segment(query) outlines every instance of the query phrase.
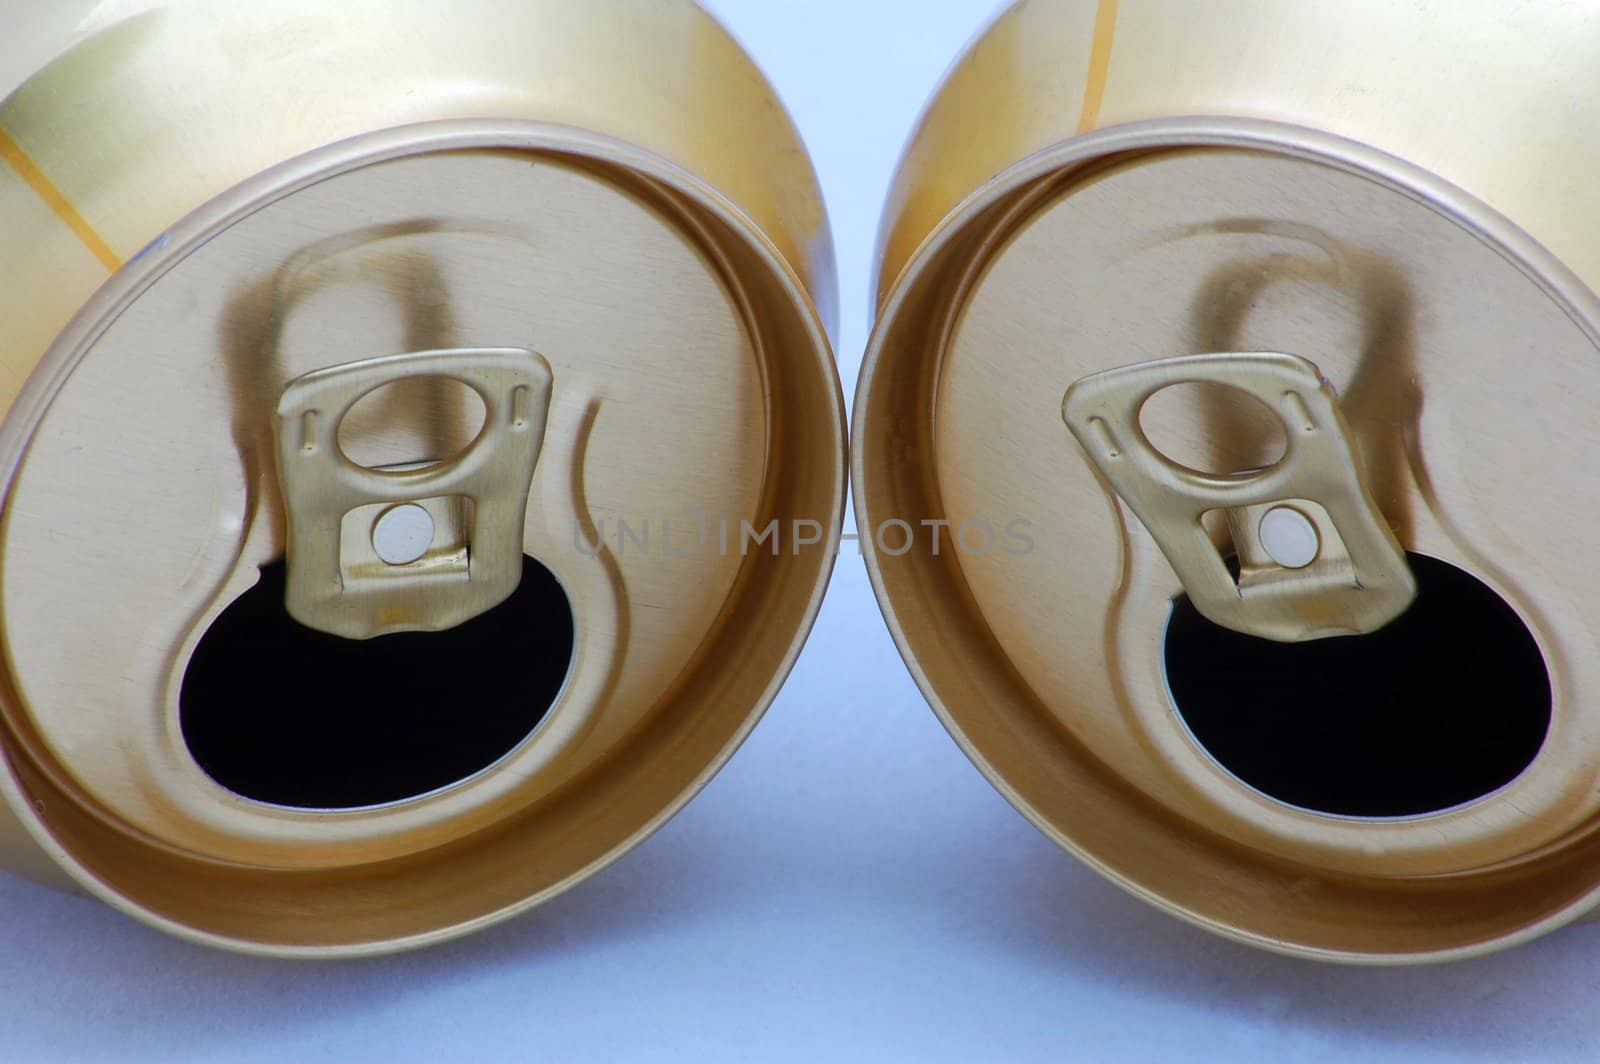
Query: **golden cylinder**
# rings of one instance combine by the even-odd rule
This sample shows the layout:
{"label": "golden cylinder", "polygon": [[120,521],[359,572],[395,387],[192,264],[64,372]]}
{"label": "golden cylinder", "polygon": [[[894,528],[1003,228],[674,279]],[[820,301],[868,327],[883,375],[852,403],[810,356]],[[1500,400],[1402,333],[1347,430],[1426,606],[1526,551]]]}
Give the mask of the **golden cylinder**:
{"label": "golden cylinder", "polygon": [[[258,8],[201,0],[24,5],[0,46],[0,299],[5,605],[0,851],[10,868],[77,884],[149,924],[215,946],[298,958],[368,954],[429,944],[500,921],[571,887],[637,844],[692,797],[748,735],[795,660],[830,576],[842,522],[846,450],[843,404],[827,334],[836,324],[834,253],[815,173],[772,88],[726,31],[690,0],[320,4],[298,0]],[[398,800],[292,803],[225,782],[200,761],[184,711],[196,656],[229,613],[282,571],[289,525],[275,468],[274,418],[291,382],[328,367],[431,352],[531,365],[549,388],[548,412],[521,390],[487,408],[543,433],[524,524],[493,541],[523,544],[570,606],[573,656],[535,730],[482,770]],[[351,410],[337,444],[381,471],[444,461],[487,431],[440,373]],[[505,696],[460,660],[421,644],[410,660],[444,696],[431,715],[396,716],[448,754],[451,720]],[[482,498],[419,499],[440,557],[421,556],[468,579],[468,533],[491,511]],[[322,686],[306,662],[238,652],[211,687]],[[429,632],[421,590],[358,631]],[[368,546],[331,552],[347,581],[384,572]],[[305,529],[356,543],[383,506],[350,509],[339,527]],[[685,530],[695,507],[735,529],[733,549]],[[740,526],[782,528],[782,551],[739,548]],[[497,683],[517,682],[516,662],[496,661]],[[359,678],[344,677],[352,709],[365,702]],[[317,761],[315,720],[305,736],[305,765]],[[404,680],[389,675],[379,687],[404,700]]]}
{"label": "golden cylinder", "polygon": [[[1126,888],[1203,927],[1278,952],[1366,964],[1462,958],[1523,941],[1583,916],[1600,897],[1593,751],[1600,724],[1584,694],[1600,679],[1585,515],[1594,511],[1584,410],[1600,386],[1592,367],[1600,329],[1600,218],[1594,210],[1600,14],[1593,6],[1423,2],[1169,4],[1158,0],[1030,0],[1012,6],[961,58],[927,107],[894,181],[880,236],[878,315],[855,404],[853,468],[860,527],[895,519],[940,528],[1027,518],[1030,548],[981,558],[925,536],[902,558],[864,538],[869,569],[902,653],[935,710],[981,769],[1041,830]],[[1308,358],[1338,392],[1375,506],[1421,571],[1467,574],[1544,665],[1527,690],[1548,709],[1548,731],[1522,771],[1404,814],[1331,812],[1275,797],[1232,769],[1198,737],[1172,690],[1167,654],[1186,591],[1159,546],[1062,425],[1062,397],[1079,379],[1166,358],[1275,351]],[[1235,400],[1175,399],[1157,435],[1232,472],[1255,469],[1264,444]],[[1441,752],[1478,704],[1434,705],[1426,693],[1401,708],[1425,708]],[[1464,672],[1475,658],[1444,639],[1409,671]],[[1283,682],[1283,717],[1335,679],[1305,672]],[[1228,524],[1214,513],[1204,528],[1226,558]],[[1227,664],[1203,679],[1226,694]]]}

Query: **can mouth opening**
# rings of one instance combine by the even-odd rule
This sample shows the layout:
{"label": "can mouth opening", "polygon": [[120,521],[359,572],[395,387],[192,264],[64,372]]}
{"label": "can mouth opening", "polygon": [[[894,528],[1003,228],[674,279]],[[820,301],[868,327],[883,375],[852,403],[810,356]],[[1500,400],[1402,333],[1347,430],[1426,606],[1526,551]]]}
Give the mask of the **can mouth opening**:
{"label": "can mouth opening", "polygon": [[1437,559],[1411,553],[1410,562],[1420,588],[1416,604],[1398,620],[1372,635],[1288,644],[1230,631],[1204,618],[1185,595],[1175,600],[1164,646],[1166,680],[1177,712],[1197,742],[1228,773],[1272,799],[1315,813],[1355,818],[1408,818],[1440,813],[1489,796],[1520,777],[1538,757],[1551,727],[1553,695],[1549,670],[1534,636],[1512,606],[1472,574]]}
{"label": "can mouth opening", "polygon": [[259,582],[222,612],[199,642],[184,675],[180,697],[180,724],[190,754],[215,783],[250,801],[294,809],[340,811],[377,807],[419,798],[470,779],[509,755],[539,727],[561,693],[575,656],[575,624],[571,602],[556,576],[537,560],[525,557],[522,583],[509,600],[487,613],[447,632],[390,635],[362,642],[321,633],[295,622],[285,607],[286,564],[280,561],[262,568]]}

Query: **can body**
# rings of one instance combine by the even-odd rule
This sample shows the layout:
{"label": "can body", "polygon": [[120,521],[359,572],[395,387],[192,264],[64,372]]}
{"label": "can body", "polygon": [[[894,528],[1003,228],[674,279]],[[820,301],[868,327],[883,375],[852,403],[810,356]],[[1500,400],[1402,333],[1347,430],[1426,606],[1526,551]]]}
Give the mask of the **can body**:
{"label": "can body", "polygon": [[[12,868],[68,879],[153,925],[218,946],[293,956],[349,955],[424,945],[507,917],[576,883],[633,846],[690,798],[747,735],[797,655],[830,573],[843,499],[843,412],[826,336],[835,316],[832,245],[814,174],[770,87],[726,33],[694,3],[406,5],[275,5],[258,13],[203,1],[97,7],[58,25],[51,5],[3,58],[14,89],[0,106],[0,216],[6,219],[7,644],[7,846]],[[715,525],[785,528],[782,553],[719,543]],[[38,624],[51,594],[71,624]]]}
{"label": "can body", "polygon": [[[1204,926],[1267,948],[1327,959],[1388,963],[1459,957],[1523,940],[1587,912],[1596,886],[1586,842],[1593,728],[1583,677],[1594,662],[1578,515],[1595,499],[1576,473],[1587,445],[1569,400],[1590,393],[1598,246],[1583,180],[1600,145],[1575,131],[1592,125],[1595,11],[1482,4],[1206,5],[1029,0],[1006,12],[957,64],[925,114],[895,182],[880,239],[879,318],[858,393],[853,457],[860,523],[1023,531],[994,550],[961,549],[924,534],[903,557],[872,545],[867,563],[903,654],[950,731],[1004,793],[1051,837],[1142,896]],[[1300,432],[1337,441],[1344,470],[1316,470]],[[1398,597],[1362,621],[1330,589],[1371,605],[1380,585]],[[1515,441],[1538,437],[1554,445],[1529,466]],[[1383,551],[1411,573],[1377,579]],[[1466,615],[1493,645],[1468,650]],[[1165,400],[1174,381],[1216,389]],[[1318,534],[1332,582],[1317,586]],[[1225,617],[1219,599],[1233,599],[1248,617]]]}

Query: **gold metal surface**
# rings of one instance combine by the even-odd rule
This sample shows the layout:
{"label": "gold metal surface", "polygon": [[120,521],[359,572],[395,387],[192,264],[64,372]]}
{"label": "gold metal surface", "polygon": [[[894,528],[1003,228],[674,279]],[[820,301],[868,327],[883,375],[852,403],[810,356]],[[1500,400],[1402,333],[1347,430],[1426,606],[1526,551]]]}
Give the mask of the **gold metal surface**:
{"label": "gold metal surface", "polygon": [[[529,489],[543,447],[553,382],[548,362],[526,350],[468,350],[387,356],[315,371],[290,382],[277,408],[278,474],[287,514],[288,611],[303,625],[344,638],[365,639],[398,632],[449,630],[496,607],[515,591],[522,578],[523,524]],[[369,394],[403,379],[451,378],[471,387],[486,405],[485,427],[464,453],[413,469],[368,469],[350,460],[339,444],[340,429],[351,409]],[[429,545],[406,564],[390,564],[376,551],[373,534],[390,507],[402,504],[432,508]],[[453,520],[450,511],[470,504],[470,516]],[[437,535],[439,526],[459,525],[457,535]]]}
{"label": "gold metal surface", "polygon": [[[431,943],[503,919],[577,883],[627,851],[684,804],[732,753],[776,693],[815,616],[839,541],[844,479],[843,406],[823,324],[832,319],[832,252],[813,171],[769,87],[729,37],[693,3],[640,0],[454,4],[277,4],[261,11],[201,0],[97,4],[50,46],[59,57],[0,104],[0,131],[16,148],[0,171],[6,254],[0,271],[6,499],[0,526],[0,620],[5,632],[3,793],[29,838],[84,888],[150,924],[215,945],[298,957],[371,953]],[[398,804],[334,812],[283,808],[242,798],[210,779],[187,750],[177,711],[184,668],[206,630],[296,541],[338,545],[342,598],[380,571],[371,533],[394,502],[421,504],[442,549],[403,579],[439,580],[479,529],[498,529],[468,560],[537,558],[570,600],[577,642],[564,687],[537,731],[501,761],[460,784]],[[319,517],[303,516],[273,427],[310,386],[348,380],[318,443],[373,473]],[[517,351],[536,361],[525,405],[460,362],[405,365],[423,376],[387,385],[397,352]],[[347,635],[434,625],[426,597],[406,593],[403,618],[368,600]],[[735,529],[814,523],[818,535],[752,551],[704,530],[719,520]],[[452,482],[502,452],[507,492]],[[109,279],[88,231],[125,264]],[[292,664],[241,661],[239,681]]]}
{"label": "gold metal surface", "polygon": [[[1600,446],[1584,428],[1600,385],[1599,220],[1586,177],[1600,160],[1595,44],[1600,12],[1585,5],[1224,3],[1193,11],[1154,1],[1029,0],[1004,15],[953,70],[910,145],[884,223],[880,313],[857,398],[853,457],[860,527],[1026,522],[1031,550],[942,552],[926,534],[902,557],[865,538],[868,566],[897,643],[935,711],[988,778],[1050,837],[1141,897],[1227,936],[1296,955],[1373,964],[1455,959],[1524,941],[1584,915],[1600,896],[1600,717],[1586,692],[1600,689],[1599,590],[1588,526]],[[1508,602],[1539,644],[1554,688],[1550,733],[1536,761],[1502,790],[1432,815],[1369,819],[1315,813],[1271,799],[1230,774],[1202,748],[1175,711],[1162,657],[1167,623],[1185,586],[1151,535],[1062,428],[1059,397],[1079,379],[1138,363],[1213,352],[1293,352],[1317,365],[1337,392],[1369,497],[1401,546],[1469,572]],[[1196,401],[1168,405],[1163,433],[1212,470],[1263,469],[1277,458],[1230,407]],[[1231,537],[1225,521],[1212,523],[1215,550]]]}
{"label": "gold metal surface", "polygon": [[[1401,615],[1415,599],[1416,588],[1402,550],[1368,493],[1336,396],[1315,367],[1296,356],[1277,354],[1210,354],[1169,359],[1103,372],[1074,383],[1063,402],[1063,417],[1089,457],[1151,534],[1201,613],[1216,623],[1242,633],[1288,642],[1374,633]],[[1255,397],[1283,418],[1289,443],[1286,457],[1267,469],[1219,474],[1186,468],[1160,452],[1140,427],[1140,413],[1158,392],[1177,385],[1202,381],[1224,384]],[[1292,568],[1274,562],[1259,530],[1276,507],[1288,507],[1314,524],[1319,552],[1310,561]],[[1236,578],[1206,528],[1205,519],[1213,513],[1225,516],[1241,570]]]}

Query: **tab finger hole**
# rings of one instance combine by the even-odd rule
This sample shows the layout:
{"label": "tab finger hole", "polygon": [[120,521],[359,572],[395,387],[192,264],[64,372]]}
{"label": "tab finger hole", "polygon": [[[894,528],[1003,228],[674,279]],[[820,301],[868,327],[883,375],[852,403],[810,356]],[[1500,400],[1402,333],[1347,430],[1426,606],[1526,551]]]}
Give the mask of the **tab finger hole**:
{"label": "tab finger hole", "polygon": [[1288,451],[1288,436],[1282,419],[1269,407],[1244,389],[1211,381],[1189,381],[1163,387],[1146,400],[1139,412],[1139,427],[1149,445],[1170,462],[1196,473],[1215,476],[1237,475],[1272,468],[1283,461]]}
{"label": "tab finger hole", "polygon": [[469,384],[448,376],[428,375],[388,382],[366,393],[348,410],[337,429],[338,448],[349,461],[371,471],[430,468],[451,462],[465,454],[482,437],[487,421],[487,406],[482,396]]}

